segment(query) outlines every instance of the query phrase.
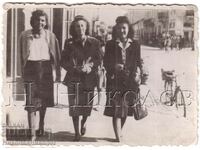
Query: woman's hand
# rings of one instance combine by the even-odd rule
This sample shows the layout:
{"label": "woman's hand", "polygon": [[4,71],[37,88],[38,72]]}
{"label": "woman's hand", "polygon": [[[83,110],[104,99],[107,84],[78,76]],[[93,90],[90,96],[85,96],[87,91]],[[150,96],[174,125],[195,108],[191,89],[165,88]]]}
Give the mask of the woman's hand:
{"label": "woman's hand", "polygon": [[139,67],[138,66],[135,74],[135,79],[134,79],[137,84],[140,84],[141,82],[141,71]]}
{"label": "woman's hand", "polygon": [[84,68],[81,66],[75,66],[74,69],[79,73],[83,72],[82,69]]}
{"label": "woman's hand", "polygon": [[124,69],[124,65],[122,64],[117,64],[116,63],[115,68],[117,71],[122,71]]}
{"label": "woman's hand", "polygon": [[74,67],[76,70],[77,71],[81,73],[81,72],[89,74],[92,70],[92,68],[94,65],[94,63],[89,61],[91,60],[91,58],[90,56],[85,62],[84,60],[82,66],[79,66],[75,65]]}
{"label": "woman's hand", "polygon": [[55,82],[61,82],[61,76],[56,76]]}
{"label": "woman's hand", "polygon": [[91,57],[89,57],[85,62],[84,60],[82,66],[78,66],[76,61],[73,59],[74,67],[74,68],[77,72],[81,73],[81,72],[89,74],[92,70],[92,68],[94,65],[94,63],[93,62],[89,62],[91,61]]}

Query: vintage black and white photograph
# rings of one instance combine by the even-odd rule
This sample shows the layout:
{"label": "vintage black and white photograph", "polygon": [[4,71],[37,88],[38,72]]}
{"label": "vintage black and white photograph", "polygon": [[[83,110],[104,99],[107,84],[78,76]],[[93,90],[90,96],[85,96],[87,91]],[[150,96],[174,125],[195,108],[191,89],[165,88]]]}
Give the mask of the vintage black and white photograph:
{"label": "vintage black and white photograph", "polygon": [[197,40],[198,36],[197,27],[197,7],[193,5],[158,5],[104,4],[97,4],[87,3],[67,5],[63,4],[51,4],[7,3],[3,5],[5,12],[3,26],[4,61],[3,84],[2,125],[3,132],[2,136],[4,145],[121,145],[125,144],[133,146],[176,145],[191,145],[197,143],[197,96],[198,92],[197,83],[197,68],[198,57]]}

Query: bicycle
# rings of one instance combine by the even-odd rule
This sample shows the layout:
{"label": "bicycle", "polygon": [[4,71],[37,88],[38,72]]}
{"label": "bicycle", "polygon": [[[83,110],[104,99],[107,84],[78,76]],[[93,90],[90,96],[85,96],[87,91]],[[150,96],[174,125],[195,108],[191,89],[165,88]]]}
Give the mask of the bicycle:
{"label": "bicycle", "polygon": [[[162,78],[164,81],[164,87],[165,91],[161,94],[160,98],[160,102],[165,105],[169,106],[173,106],[175,104],[177,110],[182,116],[186,117],[186,104],[183,92],[181,89],[182,88],[178,85],[177,84],[177,75],[175,75],[175,71],[173,70],[169,71],[165,71],[162,69],[161,68]],[[173,88],[174,86],[174,90]]]}

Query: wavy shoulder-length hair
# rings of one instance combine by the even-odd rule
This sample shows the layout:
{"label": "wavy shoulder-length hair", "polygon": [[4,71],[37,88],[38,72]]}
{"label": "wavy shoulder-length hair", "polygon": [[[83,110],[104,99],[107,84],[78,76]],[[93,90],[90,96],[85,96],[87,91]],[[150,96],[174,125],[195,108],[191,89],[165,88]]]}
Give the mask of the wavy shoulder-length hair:
{"label": "wavy shoulder-length hair", "polygon": [[42,10],[36,10],[32,12],[32,17],[31,15],[30,23],[33,29],[34,23],[40,16],[45,16],[46,22],[46,26],[43,28],[48,29],[49,27],[49,23],[47,14]]}
{"label": "wavy shoulder-length hair", "polygon": [[89,35],[89,23],[87,19],[83,16],[81,15],[79,15],[75,17],[70,26],[70,31],[69,32],[73,39],[76,39],[77,38],[77,34],[75,30],[75,26],[76,22],[80,21],[81,20],[85,21],[86,23],[86,33],[84,34]]}
{"label": "wavy shoulder-length hair", "polygon": [[117,31],[118,25],[122,23],[124,23],[128,24],[129,30],[127,37],[133,39],[134,35],[134,32],[132,27],[127,17],[125,16],[119,16],[119,18],[118,16],[116,20],[116,24],[117,25],[113,26],[112,33],[112,39],[115,40],[118,38],[119,38]]}

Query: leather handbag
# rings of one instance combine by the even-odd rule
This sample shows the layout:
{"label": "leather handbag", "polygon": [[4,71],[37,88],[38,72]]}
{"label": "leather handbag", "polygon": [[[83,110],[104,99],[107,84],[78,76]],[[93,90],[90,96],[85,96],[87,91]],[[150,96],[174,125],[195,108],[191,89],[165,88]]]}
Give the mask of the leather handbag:
{"label": "leather handbag", "polygon": [[[142,105],[140,100],[140,96],[138,96],[138,100],[134,106],[133,107],[133,113],[135,120],[140,120],[146,117],[148,114],[147,108],[143,105]],[[139,93],[138,95],[140,95]]]}

